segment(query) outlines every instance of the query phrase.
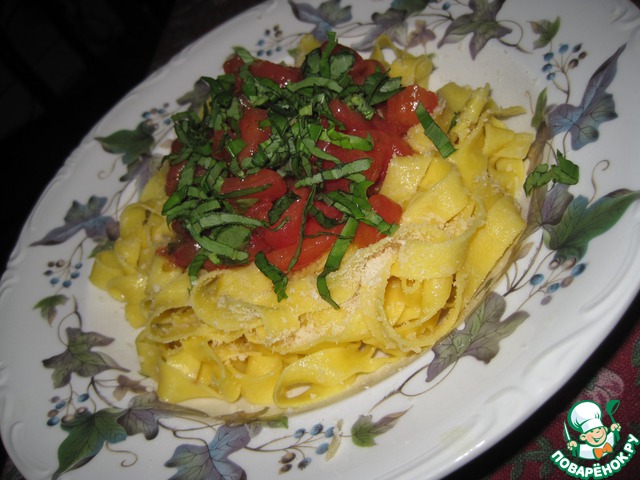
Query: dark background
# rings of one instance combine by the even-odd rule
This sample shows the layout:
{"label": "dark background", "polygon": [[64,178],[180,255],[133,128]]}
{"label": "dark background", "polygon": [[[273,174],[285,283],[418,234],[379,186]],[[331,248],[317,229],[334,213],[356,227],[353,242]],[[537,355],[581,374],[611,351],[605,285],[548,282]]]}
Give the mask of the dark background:
{"label": "dark background", "polygon": [[[99,119],[126,93],[190,42],[236,14],[261,1],[254,0],[0,0],[0,159],[2,167],[2,227],[0,237],[0,272],[3,271],[23,224],[41,193],[71,152]],[[477,479],[486,475],[525,445],[569,402],[615,352],[620,342],[637,320],[640,307],[637,300],[616,329],[566,387],[541,408],[534,416],[498,445],[451,477],[457,479]],[[7,455],[0,448],[0,471]],[[195,11],[209,13],[205,15],[192,15]]]}

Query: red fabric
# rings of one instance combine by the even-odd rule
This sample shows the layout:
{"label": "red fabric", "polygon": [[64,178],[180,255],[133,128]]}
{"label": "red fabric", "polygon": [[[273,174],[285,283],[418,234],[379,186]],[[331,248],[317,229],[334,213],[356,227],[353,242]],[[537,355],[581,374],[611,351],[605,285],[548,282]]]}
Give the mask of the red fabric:
{"label": "red fabric", "polygon": [[[521,480],[560,479],[568,480],[574,478],[558,468],[551,459],[551,455],[558,450],[577,465],[591,466],[595,463],[602,465],[608,464],[622,449],[630,433],[640,440],[640,297],[638,297],[626,315],[602,345],[568,384],[556,395],[540,408],[536,414],[501,442],[480,457],[450,476],[447,480],[477,479],[494,480]],[[563,432],[568,413],[574,404],[585,399],[596,402],[603,409],[603,424],[610,428],[611,422],[604,410],[608,400],[619,400],[620,404],[614,415],[615,421],[621,425],[621,437],[613,448],[613,452],[598,460],[586,460],[571,457]],[[635,455],[618,471],[607,477],[614,480],[640,480],[640,445],[636,445]],[[569,429],[573,439],[578,441],[578,433]]]}

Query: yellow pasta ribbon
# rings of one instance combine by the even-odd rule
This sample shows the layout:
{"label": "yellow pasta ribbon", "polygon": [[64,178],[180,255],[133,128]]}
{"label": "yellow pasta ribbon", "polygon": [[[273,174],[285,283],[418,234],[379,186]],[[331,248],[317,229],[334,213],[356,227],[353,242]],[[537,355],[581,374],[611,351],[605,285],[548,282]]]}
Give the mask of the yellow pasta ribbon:
{"label": "yellow pasta ribbon", "polygon": [[[111,250],[97,254],[89,280],[125,305],[125,314],[131,325],[139,330],[136,342],[142,373],[157,381],[159,398],[173,403],[201,397],[289,409],[309,408],[343,394],[364,377],[428,349],[463,320],[462,315],[498,272],[503,260],[516,243],[525,226],[519,202],[525,171],[524,163],[533,135],[510,130],[502,120],[523,110],[516,108],[500,109],[491,99],[489,85],[473,88],[449,83],[438,91],[442,104],[433,117],[455,144],[456,152],[444,160],[418,124],[405,137],[416,153],[391,159],[381,191],[403,207],[403,217],[395,234],[363,249],[350,248],[338,270],[328,275],[327,284],[340,309],[334,309],[318,296],[315,283],[318,273],[314,265],[290,276],[286,300],[278,301],[271,282],[253,265],[201,273],[193,286],[187,274],[157,252],[174,238],[161,213],[167,167],[163,167],[149,182],[138,201],[126,207],[120,217],[120,236]],[[407,82],[426,85],[433,66],[428,56],[414,56],[398,50],[384,37],[377,42],[373,55]],[[318,45],[306,36],[299,50],[300,55]],[[390,62],[383,57],[389,50],[397,57]]]}

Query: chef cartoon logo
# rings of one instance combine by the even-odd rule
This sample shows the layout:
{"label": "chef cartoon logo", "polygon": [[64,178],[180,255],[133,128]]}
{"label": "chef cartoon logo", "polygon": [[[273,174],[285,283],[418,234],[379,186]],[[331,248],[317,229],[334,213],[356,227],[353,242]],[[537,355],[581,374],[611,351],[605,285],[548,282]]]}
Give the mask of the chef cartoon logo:
{"label": "chef cartoon logo", "polygon": [[569,425],[578,435],[578,441],[573,439],[567,427],[567,423],[564,424],[565,436],[567,447],[573,456],[589,460],[599,460],[606,455],[611,454],[615,445],[620,439],[621,424],[615,422],[613,415],[619,406],[619,400],[612,400],[607,403],[605,409],[611,422],[610,427],[604,426],[602,411],[599,405],[591,401],[582,401],[575,404],[569,411],[567,418]]}
{"label": "chef cartoon logo", "polygon": [[568,453],[563,449],[555,451],[549,459],[562,471],[572,477],[584,480],[593,480],[607,478],[620,472],[632,459],[640,442],[632,433],[628,434],[626,439],[621,439],[622,426],[613,417],[620,404],[619,400],[609,400],[605,406],[604,413],[600,405],[592,401],[581,401],[573,405],[569,411],[563,426],[563,435]]}

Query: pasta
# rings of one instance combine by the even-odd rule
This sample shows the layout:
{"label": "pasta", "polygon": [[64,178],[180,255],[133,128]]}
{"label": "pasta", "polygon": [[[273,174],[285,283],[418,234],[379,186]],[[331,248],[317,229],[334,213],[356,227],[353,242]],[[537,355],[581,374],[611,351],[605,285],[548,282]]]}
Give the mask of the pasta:
{"label": "pasta", "polygon": [[[124,304],[126,317],[133,327],[140,330],[136,340],[142,373],[157,381],[159,397],[170,403],[202,398],[286,409],[311,407],[338,397],[364,378],[423,352],[454,328],[501,265],[525,228],[520,195],[525,175],[525,160],[533,135],[515,132],[506,127],[504,118],[523,113],[522,108],[499,108],[491,99],[489,85],[472,88],[449,83],[438,90],[439,105],[432,117],[455,145],[455,152],[444,159],[420,123],[409,129],[405,138],[414,153],[395,156],[390,161],[379,192],[403,207],[397,231],[364,248],[348,247],[338,269],[325,276],[336,309],[317,292],[316,280],[323,267],[322,260],[289,274],[286,299],[279,298],[270,279],[253,263],[223,269],[201,270],[195,279],[165,256],[157,253],[176,237],[162,212],[167,198],[165,187],[169,166],[165,163],[147,185],[139,200],[125,209],[120,218],[120,236],[113,249],[97,254],[90,281]],[[396,53],[389,75],[402,76],[404,84],[427,84],[432,67],[427,57]],[[374,54],[379,56],[388,45],[381,42]]]}

